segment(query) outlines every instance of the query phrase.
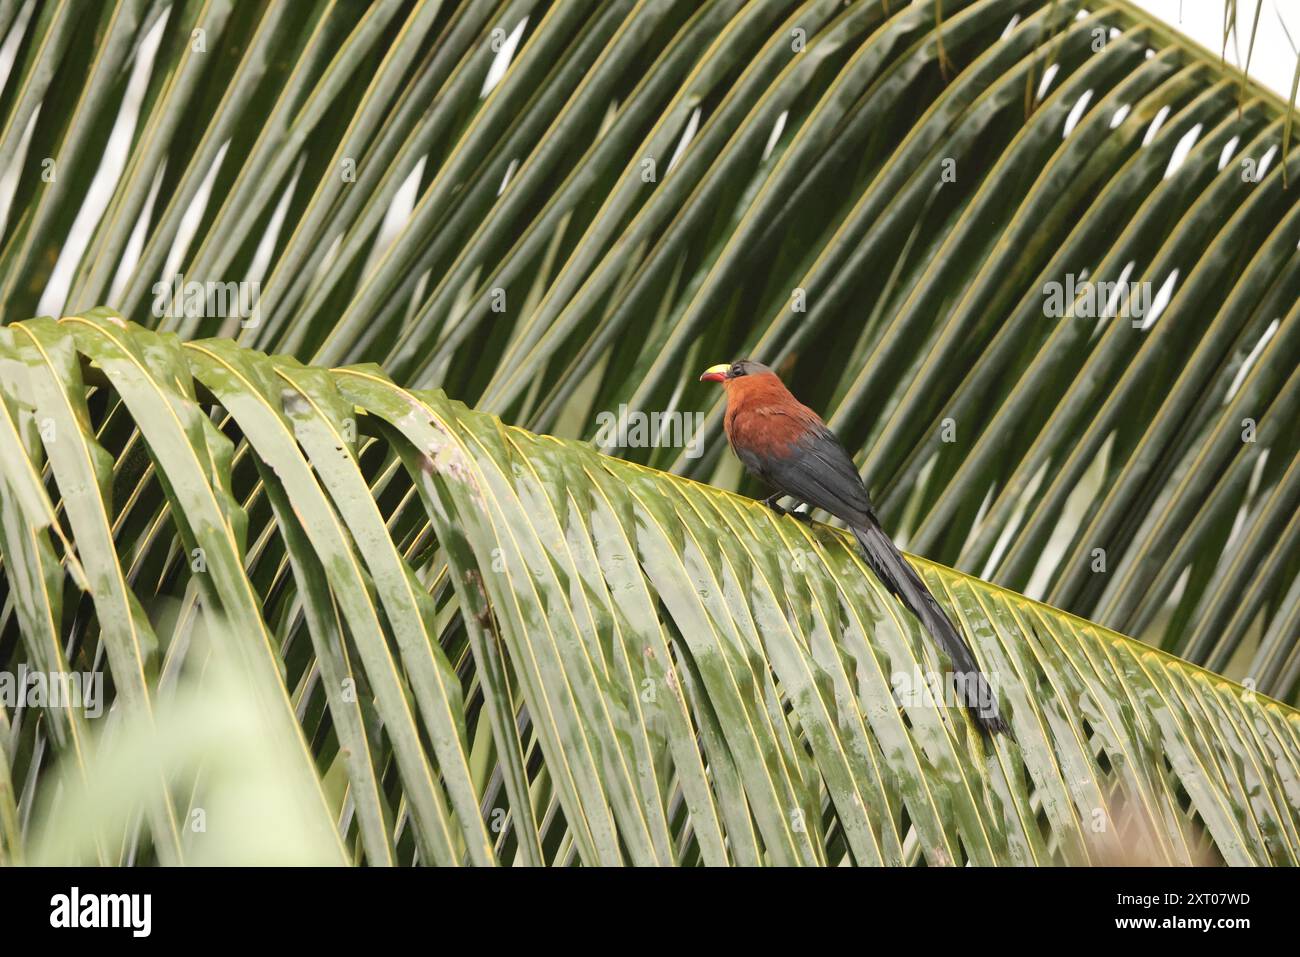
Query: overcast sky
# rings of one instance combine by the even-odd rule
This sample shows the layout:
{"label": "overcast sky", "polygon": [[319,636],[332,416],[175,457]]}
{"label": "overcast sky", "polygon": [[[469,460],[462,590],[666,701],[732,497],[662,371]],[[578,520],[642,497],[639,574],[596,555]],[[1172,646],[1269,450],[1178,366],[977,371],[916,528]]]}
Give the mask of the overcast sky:
{"label": "overcast sky", "polygon": [[[1253,78],[1288,98],[1296,63],[1296,56],[1281,25],[1284,21],[1292,39],[1300,44],[1300,0],[1238,0],[1238,22],[1241,33],[1240,46],[1241,58],[1245,60],[1257,4],[1263,3],[1250,69]],[[1223,0],[1134,0],[1135,4],[1171,24],[1215,53],[1222,49]],[[1229,63],[1237,64],[1233,41],[1230,37],[1226,55]]]}

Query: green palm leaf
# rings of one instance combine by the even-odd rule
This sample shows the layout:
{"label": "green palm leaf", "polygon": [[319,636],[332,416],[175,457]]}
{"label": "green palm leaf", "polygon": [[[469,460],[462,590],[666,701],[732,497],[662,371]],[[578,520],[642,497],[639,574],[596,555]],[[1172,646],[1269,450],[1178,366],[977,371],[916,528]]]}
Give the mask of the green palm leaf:
{"label": "green palm leaf", "polygon": [[[234,4],[226,0],[0,3],[0,641],[0,674],[107,674],[111,709],[0,707],[0,862],[731,863],[1294,863],[1300,843],[1296,712],[1300,691],[1299,205],[1294,201],[1293,108],[1122,0],[854,0],[562,3],[510,0]],[[691,373],[744,353],[771,363],[853,448],[888,527],[922,555],[929,584],[962,624],[1011,717],[1017,740],[985,742],[926,686],[944,663],[831,527],[805,528],[721,490],[743,485],[721,439],[719,409]],[[636,413],[708,409],[698,444],[592,450],[602,416],[627,405]],[[258,285],[208,319],[171,309],[176,278]],[[1151,294],[1135,314],[1098,316],[1127,283]]]}
{"label": "green palm leaf", "polygon": [[[917,552],[1167,649],[1293,703],[1300,700],[1300,545],[1295,312],[1299,223],[1289,105],[1127,3],[1062,0],[807,0],[578,4],[517,0],[234,4],[223,0],[61,1],[0,5],[0,46],[13,53],[0,93],[0,321],[81,313],[104,302],[138,323],[192,337],[218,334],[320,366],[377,361],[403,386],[437,388],[529,430],[591,439],[599,411],[705,409],[716,397],[683,382],[683,371],[747,353],[767,361],[827,417],[857,457],[887,525]],[[140,497],[153,477],[121,412],[110,429],[124,431],[113,480],[144,543],[133,558],[157,563],[159,524]],[[620,449],[624,457],[726,488],[742,481],[721,448],[718,406],[711,407],[700,459],[676,449]],[[227,309],[219,320],[173,314],[167,301],[176,275],[201,283],[258,282],[254,316]],[[1085,283],[1138,283],[1152,299],[1136,321],[1095,317],[1111,296]],[[438,669],[427,661],[411,679],[424,707],[438,708]],[[407,640],[430,625],[406,602]],[[1080,291],[1048,310],[1049,288]],[[251,491],[254,509],[284,508]],[[413,495],[400,522],[421,513]]]}
{"label": "green palm leaf", "polygon": [[[1170,863],[1293,864],[1300,853],[1300,712],[1161,651],[942,566],[919,563],[927,582],[967,632],[1016,734],[987,740],[926,683],[945,668],[915,621],[870,575],[842,531],[799,523],[725,491],[598,453],[586,444],[531,434],[430,391],[403,390],[373,365],[317,370],[215,339],[186,343],[101,314],[17,323],[5,331],[6,411],[27,440],[0,474],[5,568],[23,535],[61,571],[14,581],[16,609],[64,607],[54,626],[71,641],[73,669],[106,652],[121,704],[81,760],[41,772],[43,727],[26,712],[10,717],[0,787],[0,824],[40,814],[33,844],[0,827],[6,858],[89,859],[127,845],[127,859],[216,858],[214,835],[179,827],[171,848],[165,821],[188,821],[232,787],[217,751],[189,753],[143,715],[194,715],[193,696],[228,688],[231,666],[297,794],[325,802],[302,837],[304,859],[336,856],[340,839],[363,862],[900,864],[1166,862]],[[112,587],[92,557],[129,551],[130,543],[99,540],[132,520],[64,460],[73,453],[108,468],[142,443],[149,465],[134,467],[172,506],[138,561],[117,564]],[[162,792],[146,776],[117,804],[160,807],[139,844],[85,808],[98,773],[142,760],[138,736],[160,736]],[[140,693],[127,681],[136,666],[120,656],[119,607],[155,638]],[[60,428],[40,427],[55,412],[50,363],[67,383]],[[201,639],[164,624],[192,601]],[[103,625],[91,626],[67,609],[92,599]],[[10,659],[38,661],[40,629]],[[69,734],[50,735],[58,756],[80,753]],[[58,495],[70,510],[50,519]]]}

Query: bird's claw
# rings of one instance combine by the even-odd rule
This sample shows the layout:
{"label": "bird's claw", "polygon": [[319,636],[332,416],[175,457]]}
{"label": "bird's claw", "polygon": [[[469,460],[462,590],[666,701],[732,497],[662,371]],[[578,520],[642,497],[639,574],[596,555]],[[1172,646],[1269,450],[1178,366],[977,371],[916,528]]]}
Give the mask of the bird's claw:
{"label": "bird's claw", "polygon": [[779,504],[779,499],[783,497],[782,493],[767,497],[762,503],[779,515],[788,515],[808,525],[813,523],[805,502],[802,509],[787,509]]}

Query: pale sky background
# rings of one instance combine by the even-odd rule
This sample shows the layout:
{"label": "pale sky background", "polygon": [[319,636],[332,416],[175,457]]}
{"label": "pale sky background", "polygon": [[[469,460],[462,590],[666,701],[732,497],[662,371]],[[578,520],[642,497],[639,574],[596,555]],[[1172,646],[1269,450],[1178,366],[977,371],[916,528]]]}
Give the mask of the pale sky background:
{"label": "pale sky background", "polygon": [[[1258,3],[1263,3],[1249,72],[1254,79],[1278,92],[1285,99],[1289,97],[1297,57],[1281,25],[1284,21],[1292,39],[1300,44],[1300,0],[1238,0],[1237,20],[1241,35],[1239,42],[1241,58],[1246,58],[1252,24]],[[1136,5],[1174,26],[1180,31],[1216,53],[1222,49],[1223,0],[1132,0]],[[1226,57],[1229,64],[1238,65],[1233,38],[1229,37]]]}

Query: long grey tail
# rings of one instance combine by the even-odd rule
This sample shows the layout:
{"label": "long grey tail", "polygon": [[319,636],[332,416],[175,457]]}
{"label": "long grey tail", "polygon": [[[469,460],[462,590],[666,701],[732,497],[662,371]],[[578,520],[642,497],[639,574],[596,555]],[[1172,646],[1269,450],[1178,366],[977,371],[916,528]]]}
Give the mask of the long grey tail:
{"label": "long grey tail", "polygon": [[873,518],[862,526],[851,529],[861,548],[865,560],[883,584],[914,613],[938,645],[950,658],[954,674],[954,684],[977,725],[988,734],[1011,734],[1010,729],[999,714],[997,700],[961,634],[938,603],[918,574],[879,525]]}

